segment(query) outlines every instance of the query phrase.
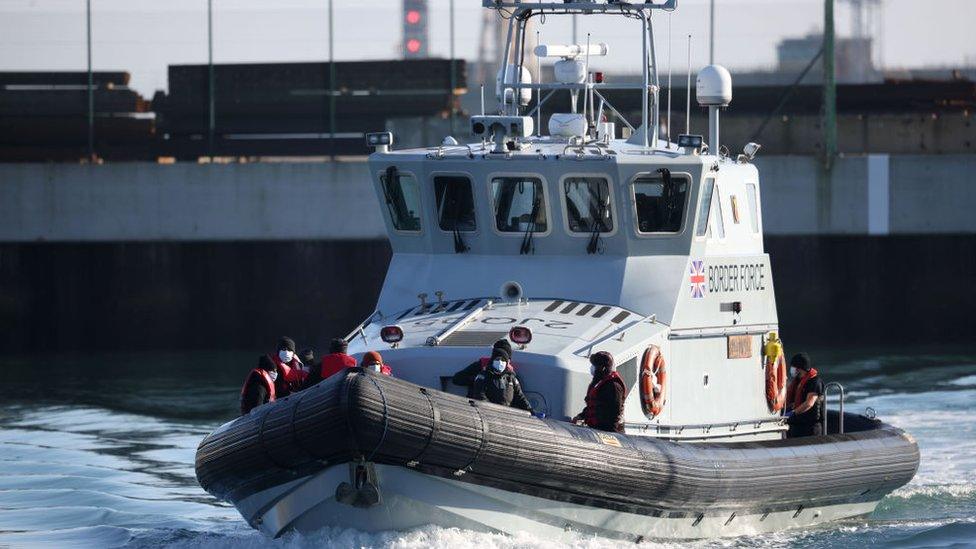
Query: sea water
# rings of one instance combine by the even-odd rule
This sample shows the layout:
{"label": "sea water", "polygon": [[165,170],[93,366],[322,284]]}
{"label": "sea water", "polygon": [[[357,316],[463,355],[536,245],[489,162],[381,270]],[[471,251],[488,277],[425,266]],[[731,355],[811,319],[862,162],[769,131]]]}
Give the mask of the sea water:
{"label": "sea water", "polygon": [[[196,485],[192,463],[198,442],[214,427],[235,416],[240,384],[257,356],[250,353],[196,352],[192,353],[43,356],[0,359],[0,384],[3,395],[0,405],[0,547],[222,547],[240,549],[263,547],[504,548],[554,547],[549,540],[526,535],[508,536],[428,526],[409,531],[372,534],[331,528],[306,536],[291,534],[272,541],[249,528],[232,507],[213,498]],[[841,382],[848,390],[847,411],[860,412],[872,407],[881,419],[908,430],[918,441],[923,459],[914,481],[885,498],[870,519],[832,524],[812,529],[684,544],[701,547],[976,547],[976,348],[915,349],[809,349],[825,378]],[[634,547],[632,543],[581,535],[561,546],[580,548]],[[680,545],[647,543],[647,547]]]}

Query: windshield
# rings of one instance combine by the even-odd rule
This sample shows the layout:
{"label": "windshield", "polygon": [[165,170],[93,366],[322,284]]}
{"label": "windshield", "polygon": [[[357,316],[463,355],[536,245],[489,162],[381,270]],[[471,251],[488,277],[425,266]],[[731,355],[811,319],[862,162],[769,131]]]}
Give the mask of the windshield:
{"label": "windshield", "polygon": [[421,228],[421,223],[419,214],[420,208],[420,191],[416,180],[412,175],[399,173],[395,168],[390,168],[381,178],[382,187],[384,192],[384,198],[395,230],[419,232]]}
{"label": "windshield", "polygon": [[541,179],[533,177],[499,177],[492,180],[492,194],[495,219],[497,230],[504,232],[544,232],[548,229],[543,185]]}
{"label": "windshield", "polygon": [[688,184],[687,179],[675,176],[666,179],[659,177],[637,179],[633,185],[639,232],[644,233],[676,233],[680,231],[684,214]]}
{"label": "windshield", "polygon": [[439,223],[441,229],[447,231],[475,231],[476,227],[474,203],[470,180],[463,176],[439,176],[434,178],[434,183]]}
{"label": "windshield", "polygon": [[571,232],[590,233],[596,231],[605,233],[613,231],[613,222],[609,191],[609,185],[606,179],[600,178],[575,177],[564,180],[564,190],[566,203],[568,224]]}

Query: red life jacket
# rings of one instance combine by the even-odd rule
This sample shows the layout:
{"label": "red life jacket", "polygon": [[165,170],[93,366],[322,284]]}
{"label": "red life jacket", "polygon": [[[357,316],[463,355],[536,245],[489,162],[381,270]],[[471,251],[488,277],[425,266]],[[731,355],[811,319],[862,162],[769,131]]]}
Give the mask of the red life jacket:
{"label": "red life jacket", "polygon": [[257,373],[268,394],[268,402],[273,402],[276,398],[275,385],[270,376],[270,373],[260,368],[255,368],[249,373],[241,390],[241,409],[242,415],[247,413],[250,410],[245,411],[243,399],[253,379],[252,374]]}
{"label": "red life jacket", "polygon": [[[587,425],[594,428],[598,427],[599,423],[596,413],[597,399],[599,391],[606,383],[611,382],[618,384],[622,390],[626,391],[626,387],[622,379],[615,370],[608,375],[592,384],[588,390],[585,399],[585,407],[583,413],[584,420]],[[613,427],[618,428],[619,424]]]}
{"label": "red life jacket", "polygon": [[810,370],[806,372],[799,378],[792,381],[788,390],[787,398],[787,402],[792,402],[794,410],[806,400],[804,389],[807,383],[818,376],[818,371],[814,368],[810,368]]}
{"label": "red life jacket", "polygon": [[323,380],[341,371],[346,368],[353,368],[357,366],[355,358],[349,355],[342,353],[333,353],[323,357],[321,363],[321,377]]}
{"label": "red life jacket", "polygon": [[276,353],[273,353],[268,355],[276,366],[279,376],[279,382],[283,388],[290,392],[294,392],[301,389],[308,374],[309,373],[301,368],[302,364],[297,356],[293,356],[292,360],[286,364],[282,362]]}

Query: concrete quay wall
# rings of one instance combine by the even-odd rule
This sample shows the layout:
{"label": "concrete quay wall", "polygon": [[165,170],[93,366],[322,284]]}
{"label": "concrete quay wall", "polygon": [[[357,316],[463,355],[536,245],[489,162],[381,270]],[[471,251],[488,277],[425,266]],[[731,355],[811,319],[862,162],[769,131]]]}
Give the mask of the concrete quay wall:
{"label": "concrete quay wall", "polygon": [[[179,164],[119,163],[100,165],[47,164],[0,164],[0,242],[234,241],[382,239],[385,233],[379,205],[372,190],[364,160],[330,163]],[[976,155],[873,155],[840,157],[828,176],[815,156],[759,156],[756,161],[761,175],[765,234],[769,235],[976,234]]]}

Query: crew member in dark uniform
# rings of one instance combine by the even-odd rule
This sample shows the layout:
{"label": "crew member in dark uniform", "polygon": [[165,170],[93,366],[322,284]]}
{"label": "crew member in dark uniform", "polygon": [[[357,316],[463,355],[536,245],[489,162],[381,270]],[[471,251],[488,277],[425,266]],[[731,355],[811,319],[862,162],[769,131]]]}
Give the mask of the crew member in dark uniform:
{"label": "crew member in dark uniform", "polygon": [[472,385],[473,398],[477,400],[486,400],[495,404],[523,409],[532,412],[532,408],[524,393],[520,383],[510,365],[510,354],[503,348],[499,347],[494,349],[491,355],[489,365],[476,376]]}
{"label": "crew member in dark uniform", "polygon": [[[491,359],[488,355],[473,362],[460,371],[455,374],[452,379],[452,384],[467,387],[467,398],[475,398],[474,385],[475,378],[483,371],[487,369]],[[492,348],[492,352],[497,349],[504,349],[510,358],[512,354],[512,349],[511,344],[504,338],[495,342]],[[509,366],[514,372],[515,366],[509,359]]]}
{"label": "crew member in dark uniform", "polygon": [[266,355],[260,355],[258,362],[258,366],[250,372],[243,385],[240,397],[240,407],[242,415],[246,415],[253,409],[266,403],[274,401],[276,397],[275,382],[278,374],[275,363]]}
{"label": "crew member in dark uniform", "polygon": [[592,428],[607,431],[624,432],[623,419],[624,402],[626,397],[626,387],[616,370],[613,357],[609,352],[601,351],[591,355],[590,359],[592,380],[588,388],[583,411],[573,419],[573,423],[584,424]]}
{"label": "crew member in dark uniform", "polygon": [[790,363],[793,375],[787,390],[787,402],[786,414],[788,418],[789,429],[788,437],[814,436],[822,434],[822,422],[824,415],[824,384],[817,371],[812,365],[810,358],[806,353],[800,353],[793,356]]}

